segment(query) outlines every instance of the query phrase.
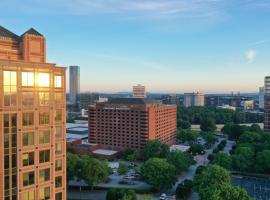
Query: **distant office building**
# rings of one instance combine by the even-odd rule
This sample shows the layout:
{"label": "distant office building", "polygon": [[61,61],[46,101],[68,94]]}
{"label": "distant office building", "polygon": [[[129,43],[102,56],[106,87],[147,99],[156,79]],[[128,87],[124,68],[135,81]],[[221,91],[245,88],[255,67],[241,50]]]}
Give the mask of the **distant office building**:
{"label": "distant office building", "polygon": [[133,97],[136,98],[146,98],[146,95],[145,86],[143,86],[139,84],[140,85],[133,86]]}
{"label": "distant office building", "polygon": [[97,103],[93,106],[89,106],[89,142],[92,143],[101,144],[122,149],[129,147],[135,149],[142,149],[149,140],[154,140],[156,139],[167,144],[175,144],[176,140],[176,105],[165,105],[159,102],[153,100],[140,98],[113,98],[107,102]]}
{"label": "distant office building", "polygon": [[71,103],[73,104],[77,104],[78,102],[78,96],[80,92],[80,67],[78,66],[70,66],[69,69],[69,75],[70,83],[69,81],[70,87],[70,96],[69,98]]}
{"label": "distant office building", "polygon": [[176,105],[180,105],[180,96],[179,96],[175,94],[171,95],[165,95],[161,96],[160,100],[161,100],[163,104],[170,105],[174,104]]}
{"label": "distant office building", "polygon": [[46,200],[66,200],[66,134],[65,130],[66,118],[66,85],[65,81],[66,69],[46,62],[46,40],[44,36],[32,28],[20,36],[0,26],[0,82],[1,86],[0,91],[0,139],[1,143],[0,148],[1,161],[0,168],[0,200]]}
{"label": "distant office building", "polygon": [[264,109],[264,94],[265,93],[264,89],[265,91],[264,87],[260,87],[259,90],[259,109]]}
{"label": "distant office building", "polygon": [[204,94],[202,93],[196,92],[198,93],[185,93],[184,96],[184,105],[185,107],[198,106],[204,106]]}
{"label": "distant office building", "polygon": [[83,109],[88,110],[88,107],[98,101],[99,98],[99,94],[95,93],[81,93],[77,96],[79,96],[79,103],[80,109]]}
{"label": "distant office building", "polygon": [[268,77],[265,77],[265,83],[264,87],[265,91],[264,100],[264,107],[265,117],[264,128],[266,131],[270,131],[270,76],[266,76]]}
{"label": "distant office building", "polygon": [[241,101],[241,106],[245,111],[249,110],[253,110],[254,108],[254,100],[245,100]]}

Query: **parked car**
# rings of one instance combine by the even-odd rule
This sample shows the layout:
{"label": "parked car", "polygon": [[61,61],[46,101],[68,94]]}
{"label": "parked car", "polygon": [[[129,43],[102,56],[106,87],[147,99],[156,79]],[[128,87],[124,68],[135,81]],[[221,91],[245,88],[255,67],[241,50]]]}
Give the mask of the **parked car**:
{"label": "parked car", "polygon": [[164,192],[163,195],[162,193],[159,199],[162,200],[167,200],[167,196]]}

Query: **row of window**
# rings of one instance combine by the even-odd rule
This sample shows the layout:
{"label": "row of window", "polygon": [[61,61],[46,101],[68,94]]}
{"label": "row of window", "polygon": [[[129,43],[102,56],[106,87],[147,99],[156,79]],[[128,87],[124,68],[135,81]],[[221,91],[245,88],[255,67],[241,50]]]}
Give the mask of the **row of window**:
{"label": "row of window", "polygon": [[[24,187],[27,186],[35,184],[35,172],[33,171],[29,172],[27,172],[23,173],[23,185]],[[46,170],[42,169],[44,170],[40,170],[39,174],[39,178],[43,180],[43,181],[40,180],[40,182],[43,182],[50,180],[50,171],[47,171],[50,169],[44,169]],[[57,188],[62,187],[62,176],[56,176],[55,179],[55,187]]]}
{"label": "row of window", "polygon": [[[50,197],[50,187],[47,187],[39,189],[39,198],[37,199],[42,200],[48,200],[52,199]],[[32,190],[32,191],[23,192],[22,196],[22,200],[35,200],[35,191]],[[55,194],[55,200],[62,200],[63,197],[62,192],[60,192]]]}
{"label": "row of window", "polygon": [[[25,126],[33,126],[34,124],[34,112],[27,112],[22,114],[22,125]],[[50,113],[48,112],[39,112],[39,125],[48,125],[50,122]],[[55,119],[55,121],[61,121],[62,119],[62,111],[63,110],[60,109],[56,110]]]}
{"label": "row of window", "polygon": [[[30,166],[35,164],[35,152],[27,152],[22,154],[22,162],[24,167],[26,166]],[[39,152],[39,164],[43,163],[50,162],[50,150],[43,150]],[[55,152],[57,154],[61,154],[62,152],[62,146],[59,142],[58,144],[57,142]],[[60,159],[61,160],[56,160],[56,168],[58,169],[62,169],[62,160]]]}
{"label": "row of window", "polygon": [[[50,74],[48,73],[38,73],[35,79],[35,75],[34,72],[21,72],[21,86],[26,87],[32,87],[36,85],[40,87],[49,87],[50,85]],[[4,71],[4,86],[9,86],[16,87],[17,85],[17,72],[15,71]],[[54,87],[57,88],[61,88],[62,86],[62,76],[58,75],[55,75],[54,78]],[[15,89],[11,88],[11,92],[12,91]]]}

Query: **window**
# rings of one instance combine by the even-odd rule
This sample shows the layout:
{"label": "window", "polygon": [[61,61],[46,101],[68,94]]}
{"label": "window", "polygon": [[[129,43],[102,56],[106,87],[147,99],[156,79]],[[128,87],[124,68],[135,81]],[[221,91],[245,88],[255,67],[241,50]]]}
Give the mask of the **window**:
{"label": "window", "polygon": [[22,86],[29,86],[27,87],[31,86],[34,86],[34,73],[32,72],[22,72]]}
{"label": "window", "polygon": [[39,144],[43,144],[50,143],[50,130],[41,130],[39,133]]}
{"label": "window", "polygon": [[34,132],[27,132],[23,133],[23,146],[29,146],[34,145]]}
{"label": "window", "polygon": [[22,196],[22,200],[35,200],[35,192],[33,191],[26,191],[28,192],[23,192]]}
{"label": "window", "polygon": [[40,151],[39,154],[39,162],[42,163],[49,162],[50,160],[50,150],[42,150],[44,151]]}
{"label": "window", "polygon": [[17,82],[17,73],[14,71],[4,71],[3,75],[4,83],[4,106],[16,106],[16,102]]}
{"label": "window", "polygon": [[39,124],[42,125],[49,124],[49,112],[40,112],[39,115]]}
{"label": "window", "polygon": [[39,200],[49,200],[50,198],[50,187],[45,187],[47,188],[43,188],[39,189]]}
{"label": "window", "polygon": [[62,119],[62,110],[60,109],[58,109],[56,110],[55,121],[61,121]]}
{"label": "window", "polygon": [[56,160],[55,165],[55,171],[59,171],[62,170],[62,161],[63,160],[60,159]]}
{"label": "window", "polygon": [[49,87],[50,85],[50,77],[49,73],[38,73],[38,86],[41,87]]}
{"label": "window", "polygon": [[50,96],[49,92],[39,92],[39,102],[40,106],[49,106],[50,100]]}
{"label": "window", "polygon": [[22,92],[22,105],[25,106],[33,106],[34,102],[34,93],[32,92]]}
{"label": "window", "polygon": [[60,143],[56,143],[55,150],[56,155],[57,154],[61,154],[62,152],[62,144]]}
{"label": "window", "polygon": [[41,182],[45,182],[50,180],[50,168],[46,168],[48,169],[43,169],[39,171],[39,181]]}
{"label": "window", "polygon": [[62,176],[58,176],[56,177],[55,178],[55,186],[56,188],[61,187],[62,187]]}
{"label": "window", "polygon": [[34,124],[34,113],[32,112],[30,113],[23,113],[22,119],[23,121],[23,126],[33,126]]}
{"label": "window", "polygon": [[56,193],[55,198],[55,200],[62,200],[62,192],[58,192],[60,193]]}
{"label": "window", "polygon": [[54,80],[55,82],[54,83],[56,88],[61,88],[62,86],[62,77],[60,76],[54,76]]}
{"label": "window", "polygon": [[61,104],[63,100],[62,97],[62,93],[55,93],[55,101],[56,105]]}
{"label": "window", "polygon": [[26,186],[34,184],[35,175],[33,170],[32,172],[29,172],[23,173],[23,186]]}
{"label": "window", "polygon": [[26,152],[28,153],[23,153],[22,156],[23,162],[23,166],[35,165],[34,164],[34,152]]}
{"label": "window", "polygon": [[62,126],[56,126],[56,137],[59,137],[57,138],[62,137]]}

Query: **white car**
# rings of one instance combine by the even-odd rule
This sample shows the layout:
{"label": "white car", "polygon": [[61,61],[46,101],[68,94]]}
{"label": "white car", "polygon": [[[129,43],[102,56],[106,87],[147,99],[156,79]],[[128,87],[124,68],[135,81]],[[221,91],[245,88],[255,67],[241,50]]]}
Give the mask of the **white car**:
{"label": "white car", "polygon": [[166,200],[167,198],[166,194],[164,193],[162,194],[161,195],[159,199],[162,200]]}

